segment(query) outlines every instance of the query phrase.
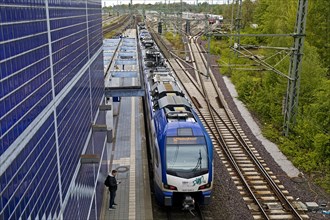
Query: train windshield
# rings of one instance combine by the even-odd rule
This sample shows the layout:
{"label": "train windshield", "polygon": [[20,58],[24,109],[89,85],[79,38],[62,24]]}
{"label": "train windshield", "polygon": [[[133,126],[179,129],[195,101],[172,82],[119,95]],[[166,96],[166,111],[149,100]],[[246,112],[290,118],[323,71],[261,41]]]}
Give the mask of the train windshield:
{"label": "train windshield", "polygon": [[208,172],[208,164],[207,149],[205,139],[203,136],[197,137],[181,137],[167,137],[166,154],[166,161],[167,173],[175,176],[187,178],[192,178],[192,177],[204,174]]}

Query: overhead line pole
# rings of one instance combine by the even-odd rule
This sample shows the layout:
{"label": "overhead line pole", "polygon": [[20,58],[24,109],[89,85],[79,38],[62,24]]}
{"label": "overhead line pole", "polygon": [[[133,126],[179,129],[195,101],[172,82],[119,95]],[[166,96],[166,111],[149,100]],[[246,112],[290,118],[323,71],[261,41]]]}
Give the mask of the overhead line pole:
{"label": "overhead line pole", "polygon": [[[289,73],[286,77],[288,78],[287,89],[284,108],[284,116],[283,133],[286,137],[289,134],[290,128],[296,124],[296,119],[298,112],[298,101],[300,85],[301,66],[302,64],[303,50],[305,35],[306,24],[307,16],[307,12],[308,0],[299,0],[294,33],[290,34],[240,34],[239,28],[237,34],[217,34],[205,32],[207,36],[233,36],[238,38],[243,36],[250,37],[254,36],[269,37],[274,37],[283,36],[281,37],[292,36],[294,39],[294,44],[290,61]],[[272,71],[276,70],[275,68],[271,68]],[[267,63],[260,62],[260,64],[265,64]],[[236,0],[237,2],[242,0]],[[240,50],[236,50],[237,52]]]}
{"label": "overhead line pole", "polygon": [[167,7],[167,1],[165,0],[164,15],[165,18],[164,21],[162,25],[163,27],[162,28],[164,31],[163,30],[164,34],[167,29],[167,10],[168,12]]}
{"label": "overhead line pole", "polygon": [[181,33],[182,31],[183,17],[183,2],[184,1],[180,0],[180,24],[179,29]]}
{"label": "overhead line pole", "polygon": [[133,1],[134,0],[130,0],[130,5],[129,9],[130,13],[131,25],[131,27],[135,26],[133,24],[134,21],[133,16],[133,8],[132,10],[133,4],[132,5]]}
{"label": "overhead line pole", "polygon": [[285,102],[284,121],[283,132],[285,136],[287,136],[292,125],[295,125],[296,121],[296,117],[298,112],[298,101],[300,85],[300,81],[301,69],[303,54],[303,50],[305,35],[307,12],[308,0],[299,0],[298,4],[298,8],[296,21],[295,30],[296,35],[294,35],[294,50],[292,55],[290,64],[289,75],[293,80],[288,80],[287,91]]}
{"label": "overhead line pole", "polygon": [[239,51],[240,47],[240,37],[241,21],[241,13],[242,7],[241,9],[242,1],[243,0],[236,0],[237,8],[237,13],[235,21],[235,26],[237,35],[235,37],[235,43],[236,41],[238,48],[237,48]]}

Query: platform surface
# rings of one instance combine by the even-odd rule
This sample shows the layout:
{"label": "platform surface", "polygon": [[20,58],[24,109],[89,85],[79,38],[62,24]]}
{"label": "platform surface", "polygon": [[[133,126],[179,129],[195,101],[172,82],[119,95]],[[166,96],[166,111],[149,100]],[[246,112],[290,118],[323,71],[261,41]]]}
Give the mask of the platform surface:
{"label": "platform surface", "polygon": [[[113,130],[113,139],[111,143],[107,143],[108,161],[104,161],[109,165],[109,171],[114,169],[118,170],[117,181],[121,182],[118,186],[117,194],[115,200],[117,205],[115,210],[109,210],[109,199],[110,195],[108,190],[105,186],[101,212],[101,219],[118,219],[122,220],[131,219],[140,219],[146,220],[153,219],[150,189],[146,141],[143,112],[143,103],[141,97],[121,97],[119,102],[112,102],[111,96],[108,100],[112,107],[112,109],[106,113],[106,119],[107,127]],[[107,71],[117,75],[111,78],[110,74],[107,74],[106,80],[117,78],[116,80],[122,80],[121,86],[126,82],[136,83],[138,79],[127,77],[122,77],[121,74],[131,74],[136,70],[138,70],[137,65],[125,65],[125,69],[121,71],[115,71],[110,67]],[[129,30],[127,35],[136,33]],[[122,53],[119,55],[131,55]],[[116,54],[113,58],[116,59]]]}
{"label": "platform surface", "polygon": [[112,143],[108,144],[109,171],[114,169],[118,170],[117,179],[122,184],[119,184],[115,201],[117,203],[116,210],[109,210],[109,194],[108,189],[104,189],[104,196],[101,214],[104,219],[152,219],[152,210],[148,169],[147,155],[143,116],[142,99],[135,97],[131,98],[125,97],[121,99],[121,103],[114,103],[114,109],[113,107],[114,116],[113,120],[114,124],[114,138]]}

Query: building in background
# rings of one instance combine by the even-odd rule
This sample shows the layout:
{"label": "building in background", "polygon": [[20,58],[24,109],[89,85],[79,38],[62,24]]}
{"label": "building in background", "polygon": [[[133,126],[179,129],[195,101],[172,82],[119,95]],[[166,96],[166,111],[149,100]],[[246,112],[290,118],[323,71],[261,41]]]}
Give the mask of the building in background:
{"label": "building in background", "polygon": [[105,119],[98,109],[104,97],[104,83],[102,41],[101,0],[1,0],[0,5],[0,144],[0,219],[97,219],[101,208],[103,180],[98,181],[100,171],[104,173],[107,167],[100,162],[96,164],[80,164],[81,154],[97,154],[102,161],[105,154],[106,133],[92,133],[92,124]]}

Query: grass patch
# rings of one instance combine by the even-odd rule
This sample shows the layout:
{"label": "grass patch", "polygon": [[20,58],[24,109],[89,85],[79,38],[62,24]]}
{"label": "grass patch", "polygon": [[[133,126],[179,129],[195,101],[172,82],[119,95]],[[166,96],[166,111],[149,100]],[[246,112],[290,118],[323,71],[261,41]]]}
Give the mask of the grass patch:
{"label": "grass patch", "polygon": [[[220,56],[218,63],[220,67],[221,74],[229,76],[234,84],[239,96],[239,99],[244,102],[247,107],[258,119],[261,125],[263,135],[278,145],[280,149],[292,162],[297,167],[308,176],[317,184],[330,193],[330,139],[328,127],[327,113],[329,99],[325,91],[329,91],[328,87],[330,83],[320,80],[313,82],[308,74],[314,70],[308,70],[306,66],[301,79],[307,78],[310,80],[302,81],[299,101],[299,112],[296,126],[290,131],[290,135],[286,137],[282,135],[283,123],[283,113],[282,115],[283,102],[286,92],[287,80],[271,71],[253,71],[250,69],[263,69],[250,59],[242,58],[230,49],[229,39],[219,40],[212,38],[210,43],[211,53]],[[287,71],[289,64],[289,60],[279,64],[276,68],[283,72]],[[271,55],[268,51],[260,49],[251,52],[267,57]],[[272,65],[276,64],[281,57],[270,60],[266,60]],[[306,57],[312,56],[308,54],[308,46],[306,46]],[[309,58],[305,58],[307,63]],[[315,92],[310,94],[310,90]]]}
{"label": "grass patch", "polygon": [[106,23],[102,25],[102,28],[107,28],[117,23],[122,20],[127,16],[123,15],[119,17],[109,23]]}
{"label": "grass patch", "polygon": [[107,38],[108,39],[112,38],[117,35],[118,35],[118,32],[116,30],[112,30],[114,31],[109,32],[105,34],[104,34],[103,38]]}
{"label": "grass patch", "polygon": [[165,32],[164,36],[172,45],[175,51],[174,51],[178,56],[183,57],[185,53],[184,52],[184,44],[182,40],[182,36],[178,34],[174,34],[171,32]]}

